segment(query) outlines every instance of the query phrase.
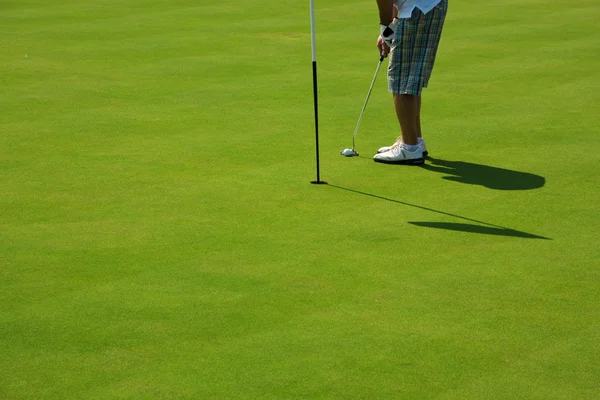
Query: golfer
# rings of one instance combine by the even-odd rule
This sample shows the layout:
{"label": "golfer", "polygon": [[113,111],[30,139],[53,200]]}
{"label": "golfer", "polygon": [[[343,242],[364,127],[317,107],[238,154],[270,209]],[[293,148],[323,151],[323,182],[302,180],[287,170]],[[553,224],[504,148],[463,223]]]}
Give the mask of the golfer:
{"label": "golfer", "polygon": [[377,0],[380,20],[380,35],[376,43],[380,53],[386,57],[390,55],[388,70],[388,89],[393,94],[394,106],[402,134],[393,145],[380,148],[374,158],[376,162],[395,164],[419,165],[424,163],[424,158],[428,153],[422,137],[420,113],[421,109],[421,91],[427,86],[433,67],[447,10],[448,0]]}

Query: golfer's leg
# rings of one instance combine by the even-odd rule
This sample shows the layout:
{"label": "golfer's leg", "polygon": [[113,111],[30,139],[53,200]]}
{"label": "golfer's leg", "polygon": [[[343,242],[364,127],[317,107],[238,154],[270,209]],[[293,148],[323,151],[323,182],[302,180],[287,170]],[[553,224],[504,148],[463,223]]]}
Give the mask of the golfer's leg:
{"label": "golfer's leg", "polygon": [[421,113],[421,96],[418,96],[418,102],[417,121],[417,136],[418,138],[422,138],[421,123],[420,117]]}
{"label": "golfer's leg", "polygon": [[420,96],[407,95],[403,94],[394,94],[394,103],[397,116],[400,126],[402,134],[402,142],[408,145],[418,145],[419,123],[419,112]]}

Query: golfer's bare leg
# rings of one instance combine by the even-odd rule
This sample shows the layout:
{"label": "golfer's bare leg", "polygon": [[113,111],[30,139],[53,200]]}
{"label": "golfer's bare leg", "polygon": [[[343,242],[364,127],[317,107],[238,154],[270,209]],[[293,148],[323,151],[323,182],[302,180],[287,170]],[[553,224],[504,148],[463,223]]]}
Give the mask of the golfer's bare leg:
{"label": "golfer's bare leg", "polygon": [[407,95],[401,94],[394,94],[394,103],[397,116],[400,126],[402,134],[402,142],[408,145],[418,145],[418,138],[420,134],[420,96]]}
{"label": "golfer's bare leg", "polygon": [[418,138],[422,138],[421,125],[420,117],[421,113],[421,96],[418,96],[418,105],[417,124],[417,136]]}

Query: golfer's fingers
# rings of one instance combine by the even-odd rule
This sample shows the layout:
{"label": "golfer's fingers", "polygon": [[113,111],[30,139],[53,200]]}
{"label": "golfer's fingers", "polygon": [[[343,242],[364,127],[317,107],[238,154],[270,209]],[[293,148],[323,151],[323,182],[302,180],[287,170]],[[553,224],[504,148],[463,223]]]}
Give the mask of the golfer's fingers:
{"label": "golfer's fingers", "polygon": [[377,46],[379,54],[385,57],[387,54],[387,52],[385,50],[385,45],[380,36],[377,42]]}
{"label": "golfer's fingers", "polygon": [[379,47],[379,54],[385,58],[387,57],[390,51],[390,49],[384,42],[381,46],[377,46]]}
{"label": "golfer's fingers", "polygon": [[387,44],[383,43],[384,51],[384,57],[387,57],[389,54],[391,50],[389,46]]}
{"label": "golfer's fingers", "polygon": [[379,36],[377,42],[377,47],[380,55],[384,57],[385,58],[387,57],[390,51],[390,49],[388,45],[382,40],[381,36]]}

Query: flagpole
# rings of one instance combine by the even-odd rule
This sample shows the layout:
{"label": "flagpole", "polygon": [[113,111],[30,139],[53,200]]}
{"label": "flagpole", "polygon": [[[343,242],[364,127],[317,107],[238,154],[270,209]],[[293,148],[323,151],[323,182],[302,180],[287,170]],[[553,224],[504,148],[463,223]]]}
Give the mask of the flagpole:
{"label": "flagpole", "polygon": [[313,83],[314,103],[315,127],[316,153],[316,181],[311,181],[312,184],[326,184],[326,182],[320,180],[320,163],[319,140],[318,106],[318,96],[317,73],[316,43],[316,35],[314,9],[314,0],[310,0],[310,11],[311,33],[312,66]]}

